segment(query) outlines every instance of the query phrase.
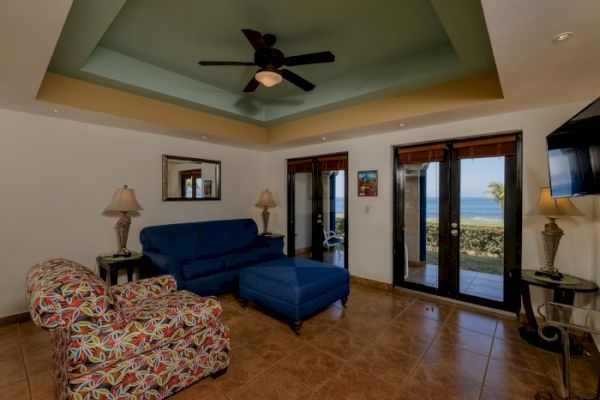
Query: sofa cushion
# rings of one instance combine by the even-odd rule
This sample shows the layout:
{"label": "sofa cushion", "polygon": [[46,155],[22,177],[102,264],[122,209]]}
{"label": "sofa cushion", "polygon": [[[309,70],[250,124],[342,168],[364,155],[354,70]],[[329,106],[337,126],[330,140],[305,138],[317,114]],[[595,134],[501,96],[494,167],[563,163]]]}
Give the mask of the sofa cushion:
{"label": "sofa cushion", "polygon": [[205,258],[192,260],[182,265],[182,274],[184,279],[193,279],[195,278],[213,274],[223,271],[225,267],[224,257],[219,257],[215,258]]}
{"label": "sofa cushion", "polygon": [[236,253],[230,253],[222,257],[224,260],[226,269],[230,270],[242,268],[251,265],[256,264],[259,260],[258,255],[254,254],[253,250],[247,250],[247,251]]}
{"label": "sofa cushion", "polygon": [[258,237],[258,230],[255,222],[250,219],[240,219],[238,220],[212,221],[198,223],[197,226],[200,244],[199,252],[201,256],[205,257],[218,255],[231,252],[248,246]]}
{"label": "sofa cushion", "polygon": [[201,246],[198,227],[198,223],[184,223],[180,224],[174,224],[146,227],[140,233],[140,239],[143,245],[144,252],[154,252],[174,257],[191,259],[199,257],[201,254],[200,250]]}

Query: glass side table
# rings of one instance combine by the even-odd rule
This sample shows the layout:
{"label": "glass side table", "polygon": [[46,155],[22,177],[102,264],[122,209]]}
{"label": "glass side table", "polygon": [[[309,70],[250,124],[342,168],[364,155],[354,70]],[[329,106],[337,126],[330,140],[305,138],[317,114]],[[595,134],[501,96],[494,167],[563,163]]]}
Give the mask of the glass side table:
{"label": "glass side table", "polygon": [[[549,342],[562,342],[562,381],[564,396],[564,400],[587,400],[573,393],[571,389],[570,370],[570,341],[569,330],[583,332],[593,334],[600,334],[600,330],[592,327],[592,320],[600,320],[600,311],[550,301],[546,301],[544,307],[546,321],[539,326],[538,330],[541,338]],[[596,395],[588,400],[594,400],[600,399],[600,377],[599,377]]]}

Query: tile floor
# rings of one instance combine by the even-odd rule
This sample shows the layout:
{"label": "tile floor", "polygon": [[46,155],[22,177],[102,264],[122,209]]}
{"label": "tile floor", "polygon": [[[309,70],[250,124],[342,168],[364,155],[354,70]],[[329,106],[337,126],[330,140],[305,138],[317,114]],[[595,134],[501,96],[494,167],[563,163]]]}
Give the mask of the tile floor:
{"label": "tile floor", "polygon": [[[466,294],[498,301],[503,301],[503,276],[461,269],[460,272],[460,292]],[[428,264],[421,267],[409,267],[408,281],[421,284],[432,287],[437,287],[438,281],[438,266]]]}
{"label": "tile floor", "polygon": [[[231,363],[227,373],[216,379],[208,378],[171,397],[179,400],[296,399],[318,400],[453,399],[517,400],[532,398],[539,389],[557,394],[559,390],[559,356],[531,346],[518,337],[516,320],[404,292],[390,293],[353,285],[346,310],[337,302],[305,323],[300,336],[296,336],[286,324],[275,319],[253,306],[242,308],[232,295],[220,296],[224,310],[224,318],[232,331]],[[48,333],[29,322],[0,327],[0,399],[54,399],[55,393],[51,373],[50,337]],[[599,358],[577,357],[573,364],[573,380],[576,390],[591,397],[600,369]]]}

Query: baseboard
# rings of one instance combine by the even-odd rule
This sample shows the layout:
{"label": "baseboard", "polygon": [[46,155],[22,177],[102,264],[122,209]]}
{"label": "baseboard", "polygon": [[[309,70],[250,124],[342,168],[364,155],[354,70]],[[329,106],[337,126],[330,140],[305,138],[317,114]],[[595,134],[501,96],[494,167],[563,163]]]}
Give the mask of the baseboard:
{"label": "baseboard", "polygon": [[364,286],[382,290],[388,291],[392,290],[392,284],[361,277],[350,275],[350,282]]}
{"label": "baseboard", "polygon": [[30,312],[23,312],[17,314],[1,317],[0,318],[0,327],[2,326],[19,323],[20,322],[26,322],[32,319],[29,313]]}

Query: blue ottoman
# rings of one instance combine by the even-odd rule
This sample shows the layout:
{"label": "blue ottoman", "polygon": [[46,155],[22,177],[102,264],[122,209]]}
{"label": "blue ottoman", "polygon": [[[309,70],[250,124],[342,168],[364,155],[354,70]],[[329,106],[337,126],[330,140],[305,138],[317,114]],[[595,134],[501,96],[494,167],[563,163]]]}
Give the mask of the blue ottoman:
{"label": "blue ottoman", "polygon": [[299,333],[302,320],[318,311],[323,309],[340,298],[345,306],[349,292],[349,274],[346,269],[333,265],[306,259],[292,258],[282,258],[271,262],[245,268],[239,274],[239,295],[242,300],[258,303],[290,319],[295,332]]}

